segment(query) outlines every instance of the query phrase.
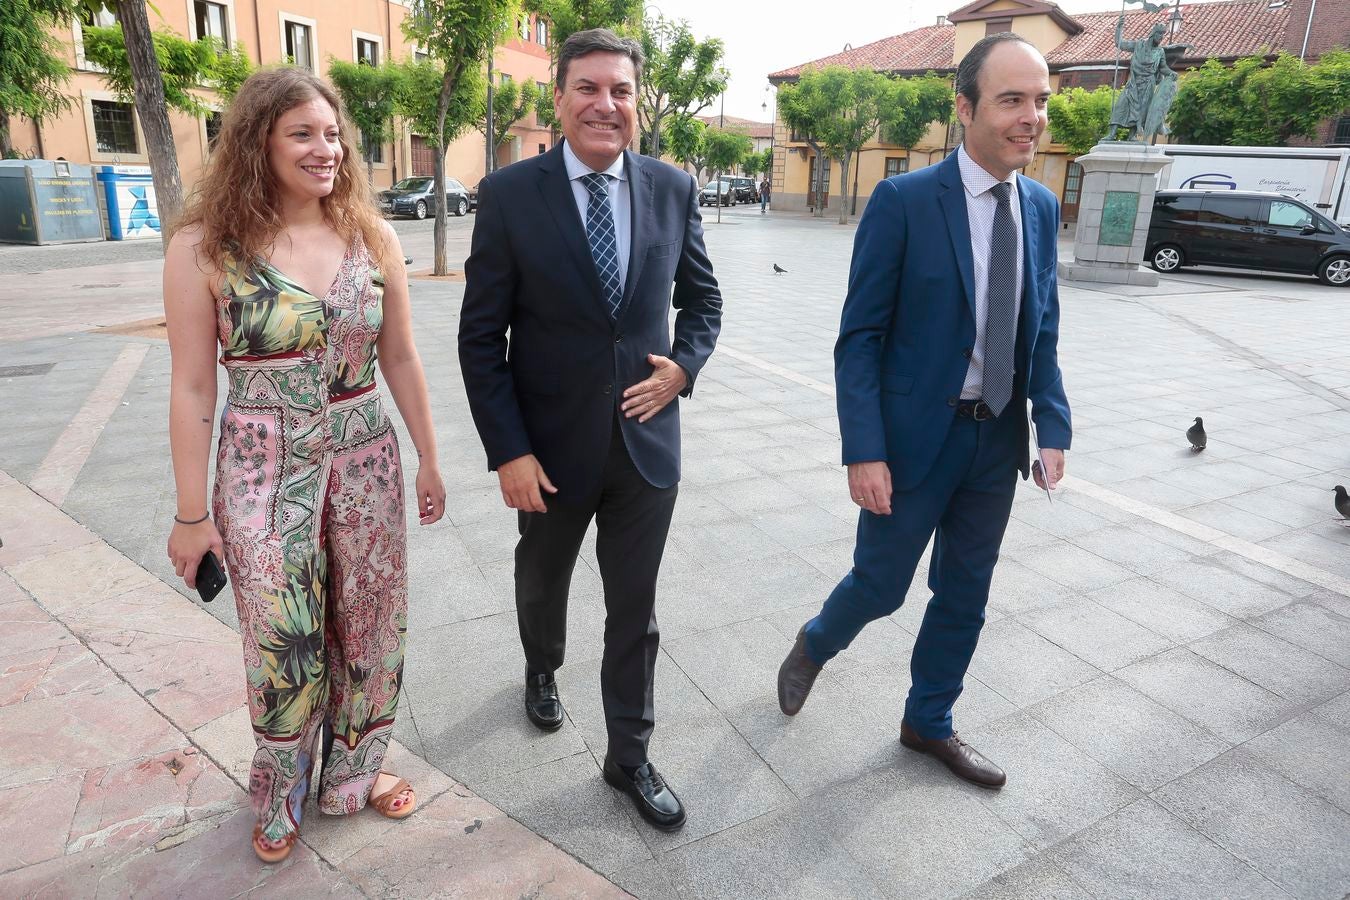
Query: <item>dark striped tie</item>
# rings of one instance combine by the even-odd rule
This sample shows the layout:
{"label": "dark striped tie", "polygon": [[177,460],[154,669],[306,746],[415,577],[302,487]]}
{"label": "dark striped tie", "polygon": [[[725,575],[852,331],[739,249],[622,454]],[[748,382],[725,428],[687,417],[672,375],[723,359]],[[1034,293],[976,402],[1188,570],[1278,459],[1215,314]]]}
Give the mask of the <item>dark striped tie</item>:
{"label": "dark striped tie", "polygon": [[1017,235],[1010,203],[1011,184],[1002,181],[991,189],[997,201],[991,236],[987,284],[987,303],[984,341],[982,398],[996,416],[1000,414],[1012,397],[1016,333],[1017,269]]}
{"label": "dark striped tie", "polygon": [[589,196],[586,220],[586,231],[596,269],[602,285],[611,317],[616,319],[622,298],[622,285],[620,275],[616,230],[608,192],[609,175],[602,173],[590,173],[581,177]]}

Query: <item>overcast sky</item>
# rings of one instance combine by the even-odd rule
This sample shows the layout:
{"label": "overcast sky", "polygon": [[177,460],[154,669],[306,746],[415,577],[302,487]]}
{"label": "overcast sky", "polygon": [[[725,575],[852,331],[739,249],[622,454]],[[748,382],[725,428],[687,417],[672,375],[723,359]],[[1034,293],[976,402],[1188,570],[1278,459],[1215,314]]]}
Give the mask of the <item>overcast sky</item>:
{"label": "overcast sky", "polygon": [[[776,5],[739,0],[656,0],[647,4],[673,19],[687,19],[697,37],[718,36],[726,45],[725,62],[732,76],[725,100],[725,113],[767,122],[773,105],[766,90],[767,74],[841,51],[847,43],[855,47],[925,25],[936,23],[936,17],[966,5],[958,0],[783,0]],[[1069,14],[1120,8],[1121,0],[1062,0],[1059,5]],[[704,114],[719,112],[717,101]],[[749,11],[754,8],[761,10],[758,18]],[[768,111],[761,108],[768,101]]]}

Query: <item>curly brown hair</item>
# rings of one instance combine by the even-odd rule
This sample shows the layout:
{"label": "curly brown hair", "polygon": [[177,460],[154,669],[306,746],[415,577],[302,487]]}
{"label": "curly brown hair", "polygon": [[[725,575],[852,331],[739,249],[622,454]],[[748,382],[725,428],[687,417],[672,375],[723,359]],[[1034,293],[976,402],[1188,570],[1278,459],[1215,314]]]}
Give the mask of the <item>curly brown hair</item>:
{"label": "curly brown hair", "polygon": [[332,191],[320,201],[326,221],[348,241],[358,232],[377,265],[383,245],[382,220],[373,203],[371,189],[358,162],[353,127],[336,92],[316,75],[294,66],[277,66],[253,72],[244,82],[223,115],[221,127],[204,174],[171,232],[195,225],[202,232],[197,254],[221,272],[227,257],[248,268],[267,255],[283,224],[280,215],[278,188],[268,159],[267,142],[278,119],[295,106],[321,97],[335,110],[343,159],[337,169]]}

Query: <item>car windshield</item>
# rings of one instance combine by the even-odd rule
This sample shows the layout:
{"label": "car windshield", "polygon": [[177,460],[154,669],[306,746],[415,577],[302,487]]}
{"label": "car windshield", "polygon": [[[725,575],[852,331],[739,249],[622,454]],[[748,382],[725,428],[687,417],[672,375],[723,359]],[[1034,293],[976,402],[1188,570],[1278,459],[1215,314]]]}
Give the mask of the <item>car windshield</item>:
{"label": "car windshield", "polygon": [[394,185],[392,190],[420,191],[425,190],[432,184],[432,179],[426,178],[405,178]]}

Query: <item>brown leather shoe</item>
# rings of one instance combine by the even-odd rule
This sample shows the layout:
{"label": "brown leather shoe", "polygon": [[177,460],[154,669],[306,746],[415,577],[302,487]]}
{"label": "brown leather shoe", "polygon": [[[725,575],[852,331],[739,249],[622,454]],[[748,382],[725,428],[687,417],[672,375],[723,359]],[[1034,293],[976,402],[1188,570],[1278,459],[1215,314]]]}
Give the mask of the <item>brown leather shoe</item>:
{"label": "brown leather shoe", "polygon": [[796,715],[802,707],[822,667],[814,663],[807,654],[805,646],[804,624],[796,636],[794,645],[780,667],[777,680],[778,696],[781,711],[788,716]]}
{"label": "brown leather shoe", "polygon": [[1006,773],[982,755],[954,733],[947,739],[929,739],[919,736],[910,726],[907,720],[902,720],[900,738],[902,745],[909,749],[934,756],[942,762],[958,777],[980,786],[990,788],[998,788],[1006,783]]}

